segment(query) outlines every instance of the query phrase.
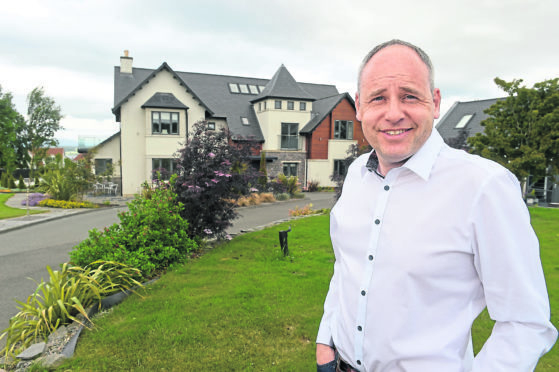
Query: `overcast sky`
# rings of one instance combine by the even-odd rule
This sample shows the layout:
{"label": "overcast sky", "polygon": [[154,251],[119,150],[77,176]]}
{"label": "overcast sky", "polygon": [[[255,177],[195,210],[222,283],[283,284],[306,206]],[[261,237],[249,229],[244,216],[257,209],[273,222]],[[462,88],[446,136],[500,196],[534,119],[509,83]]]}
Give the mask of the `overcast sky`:
{"label": "overcast sky", "polygon": [[77,144],[78,134],[106,138],[120,129],[111,110],[113,106],[113,69],[126,48],[130,51],[134,67],[157,68],[165,61],[176,71],[182,71],[271,78],[282,62],[298,82],[335,84],[340,92],[355,93],[356,72],[361,59],[372,46],[389,39],[398,38],[417,44],[429,54],[435,66],[435,80],[442,93],[442,114],[455,102],[504,96],[492,80],[497,77],[509,80],[520,77],[529,87],[539,81],[559,77],[559,1],[555,0],[420,0],[379,1],[375,0],[330,1],[326,0],[182,0],[169,1],[39,0],[35,1],[17,0],[3,3],[0,15],[0,83],[3,92],[12,92],[20,114],[26,112],[26,96],[34,87],[41,86],[62,108],[64,130],[55,135],[62,144]]}

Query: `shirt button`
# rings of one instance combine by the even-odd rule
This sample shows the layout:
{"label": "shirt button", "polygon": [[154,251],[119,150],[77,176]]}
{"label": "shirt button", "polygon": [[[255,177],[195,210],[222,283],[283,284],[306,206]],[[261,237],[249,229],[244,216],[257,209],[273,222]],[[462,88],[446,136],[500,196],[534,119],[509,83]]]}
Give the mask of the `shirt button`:
{"label": "shirt button", "polygon": [[373,222],[377,225],[381,224],[380,223],[380,220],[378,219],[377,219]]}
{"label": "shirt button", "polygon": [[385,191],[389,191],[390,187],[391,186],[385,185],[384,188]]}
{"label": "shirt button", "polygon": [[355,362],[359,365],[361,365],[361,361],[359,360],[358,360]]}
{"label": "shirt button", "polygon": [[365,296],[366,295],[366,291],[364,290],[362,290],[361,293],[362,296]]}
{"label": "shirt button", "polygon": [[369,255],[368,258],[371,262],[373,259],[373,255]]}
{"label": "shirt button", "polygon": [[358,331],[362,331],[362,327],[360,326],[357,327]]}

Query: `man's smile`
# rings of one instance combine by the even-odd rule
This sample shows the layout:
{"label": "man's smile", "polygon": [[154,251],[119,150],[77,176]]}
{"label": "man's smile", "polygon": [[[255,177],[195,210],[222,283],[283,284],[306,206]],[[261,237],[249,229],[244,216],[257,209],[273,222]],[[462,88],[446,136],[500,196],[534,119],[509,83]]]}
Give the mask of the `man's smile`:
{"label": "man's smile", "polygon": [[382,133],[387,134],[391,136],[394,136],[402,134],[408,131],[412,130],[412,128],[407,128],[409,129],[401,129],[385,130],[381,131]]}

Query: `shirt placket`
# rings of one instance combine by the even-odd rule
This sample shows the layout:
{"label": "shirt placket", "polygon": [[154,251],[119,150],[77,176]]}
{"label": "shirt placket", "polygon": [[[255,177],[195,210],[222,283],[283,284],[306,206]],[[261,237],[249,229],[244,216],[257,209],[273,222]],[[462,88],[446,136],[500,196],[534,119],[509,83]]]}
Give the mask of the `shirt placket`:
{"label": "shirt placket", "polygon": [[[367,314],[368,291],[374,274],[375,259],[378,249],[378,244],[379,238],[383,224],[383,219],[391,189],[397,177],[398,170],[393,170],[386,177],[382,179],[373,173],[368,174],[371,177],[378,177],[375,183],[380,179],[380,186],[379,191],[374,194],[377,195],[376,206],[373,212],[373,217],[371,222],[372,226],[370,238],[365,256],[362,258],[367,261],[365,273],[360,284],[357,317],[355,327],[355,333],[354,342],[355,348],[354,352],[357,368],[362,368],[363,364],[363,353],[364,337]],[[378,183],[375,188],[379,187]]]}

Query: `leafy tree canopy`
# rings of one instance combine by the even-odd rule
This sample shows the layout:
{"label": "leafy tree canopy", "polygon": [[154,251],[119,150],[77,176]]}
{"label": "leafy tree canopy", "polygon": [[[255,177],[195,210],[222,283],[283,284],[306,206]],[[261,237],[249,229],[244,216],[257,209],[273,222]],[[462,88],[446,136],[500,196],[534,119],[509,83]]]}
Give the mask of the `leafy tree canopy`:
{"label": "leafy tree canopy", "polygon": [[0,167],[6,169],[10,174],[19,164],[19,160],[23,153],[23,147],[21,142],[18,142],[18,133],[20,133],[25,122],[23,117],[17,111],[13,102],[12,103],[13,97],[11,93],[3,93],[0,85]]}
{"label": "leafy tree canopy", "polygon": [[499,101],[485,111],[490,116],[480,124],[485,127],[484,132],[468,139],[472,152],[493,160],[501,164],[510,170],[521,180],[531,174],[536,180],[548,175],[559,175],[559,78],[548,80],[534,84],[533,88],[523,87],[521,79],[509,82],[496,78],[495,83],[509,95],[505,98]]}

